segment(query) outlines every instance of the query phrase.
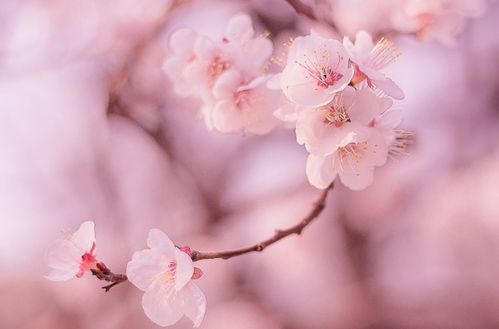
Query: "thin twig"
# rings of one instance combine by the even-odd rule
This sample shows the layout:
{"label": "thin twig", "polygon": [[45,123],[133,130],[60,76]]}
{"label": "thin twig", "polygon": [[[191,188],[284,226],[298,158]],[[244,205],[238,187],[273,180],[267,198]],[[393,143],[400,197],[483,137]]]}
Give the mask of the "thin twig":
{"label": "thin twig", "polygon": [[104,263],[101,262],[96,264],[97,265],[97,269],[91,269],[92,274],[100,280],[105,280],[103,281],[111,282],[111,284],[102,287],[102,290],[103,289],[107,292],[113,287],[119,284],[128,280],[127,276],[124,274],[116,274],[111,271]]}
{"label": "thin twig", "polygon": [[313,207],[307,215],[299,222],[297,224],[286,229],[279,229],[269,238],[253,245],[248,247],[238,249],[215,252],[204,252],[193,250],[190,258],[194,261],[206,259],[217,259],[215,258],[227,259],[248,253],[255,252],[261,252],[266,248],[271,245],[290,235],[296,234],[300,235],[305,228],[316,218],[319,216],[325,207],[327,194],[334,186],[332,183],[329,187],[322,191],[318,199],[314,204]]}

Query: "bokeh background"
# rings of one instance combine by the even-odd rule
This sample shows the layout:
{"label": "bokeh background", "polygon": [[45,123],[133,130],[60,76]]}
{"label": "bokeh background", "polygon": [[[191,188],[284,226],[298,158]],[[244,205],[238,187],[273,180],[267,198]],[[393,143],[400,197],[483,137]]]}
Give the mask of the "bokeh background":
{"label": "bokeh background", "polygon": [[[87,274],[83,279],[56,284],[45,279],[44,249],[55,239],[89,218],[97,223],[98,257],[116,272],[123,272],[133,252],[144,248],[149,228],[162,228],[177,244],[208,251],[241,247],[269,236],[273,230],[296,222],[310,207],[319,191],[307,184],[305,172],[306,151],[296,143],[293,130],[281,128],[263,137],[228,135],[208,131],[198,114],[199,102],[175,95],[161,68],[167,49],[168,35],[176,28],[188,26],[213,37],[221,34],[230,15],[243,11],[252,15],[260,31],[270,31],[277,47],[290,36],[306,33],[312,27],[334,34],[338,32],[296,14],[284,0],[229,1],[107,0],[2,0],[0,10],[0,329],[159,328],[145,317],[140,304],[141,292],[127,282],[105,294],[99,287],[103,284]],[[403,127],[417,134],[408,156],[394,159],[376,171],[374,184],[363,192],[352,192],[338,184],[329,197],[326,211],[299,237],[289,237],[261,253],[228,260],[210,260],[197,263],[206,274],[198,282],[209,300],[203,329],[388,329],[415,328],[420,329],[499,328],[499,3],[489,0],[482,16],[467,20],[453,47],[387,31],[403,55],[388,71],[406,92],[406,99],[397,105],[406,112]],[[384,30],[380,1],[333,1],[320,14],[333,19],[340,33],[352,36],[362,27],[376,34]],[[191,328],[191,323],[185,318],[172,328]]]}

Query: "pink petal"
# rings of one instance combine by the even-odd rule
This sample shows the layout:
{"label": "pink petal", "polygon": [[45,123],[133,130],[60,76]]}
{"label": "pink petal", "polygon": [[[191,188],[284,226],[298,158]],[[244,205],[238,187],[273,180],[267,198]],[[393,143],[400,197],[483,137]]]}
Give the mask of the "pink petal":
{"label": "pink petal", "polygon": [[191,279],[194,272],[193,261],[192,263],[191,257],[184,252],[176,248],[175,253],[176,268],[175,277],[175,287],[176,291],[180,291]]}
{"label": "pink petal", "polygon": [[398,85],[396,85],[394,81],[388,78],[381,80],[374,80],[373,79],[372,84],[387,94],[395,99],[400,100],[404,99],[405,95],[401,89]]}
{"label": "pink petal", "polygon": [[230,41],[240,42],[244,42],[250,39],[254,34],[254,30],[251,19],[247,14],[239,14],[232,17],[228,23],[225,34],[226,38]]}
{"label": "pink petal", "polygon": [[[95,242],[95,237],[94,222],[90,221],[87,221],[82,223],[77,231],[72,235],[71,240],[77,248],[79,248],[82,252],[80,256],[84,254],[85,252],[89,252],[92,248],[92,247]],[[95,255],[95,249],[94,252]]]}
{"label": "pink petal", "polygon": [[149,232],[147,242],[148,247],[152,249],[156,249],[160,251],[169,259],[173,260],[175,256],[175,252],[176,248],[173,243],[165,233],[158,229],[151,229]]}
{"label": "pink petal", "polygon": [[175,260],[172,258],[170,259],[157,249],[145,249],[147,250],[138,251],[133,254],[132,260],[128,262],[126,272],[129,281],[141,290],[146,291],[150,285],[154,277],[159,274],[166,271],[170,262]]}
{"label": "pink petal", "polygon": [[332,156],[328,156],[324,157],[310,154],[307,160],[306,171],[309,182],[314,186],[321,189],[327,188],[335,178],[337,174],[333,167],[332,162]]}
{"label": "pink petal", "polygon": [[183,28],[172,33],[169,40],[169,46],[174,54],[180,57],[189,57],[193,54],[194,43],[196,39],[197,33],[191,29]]}
{"label": "pink petal", "polygon": [[186,316],[192,320],[195,328],[200,326],[200,325],[203,320],[206,310],[206,298],[204,294],[198,287],[194,282],[189,282],[179,294],[179,298],[183,299],[183,311]]}
{"label": "pink petal", "polygon": [[180,320],[183,314],[182,307],[182,301],[176,294],[175,288],[171,281],[156,280],[146,291],[142,299],[142,306],[147,317],[155,323],[162,327],[172,325]]}
{"label": "pink petal", "polygon": [[228,70],[223,72],[216,81],[213,87],[213,96],[217,99],[225,99],[232,98],[235,92],[240,85],[242,81],[242,77],[240,73],[236,70]]}

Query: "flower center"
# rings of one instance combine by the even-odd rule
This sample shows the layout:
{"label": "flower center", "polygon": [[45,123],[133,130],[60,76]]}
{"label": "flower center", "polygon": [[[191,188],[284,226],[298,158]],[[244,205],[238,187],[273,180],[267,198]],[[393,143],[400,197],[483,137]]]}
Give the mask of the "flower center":
{"label": "flower center", "polygon": [[303,61],[295,61],[295,63],[303,68],[307,72],[310,77],[316,81],[317,85],[322,88],[327,88],[333,85],[340,80],[344,75],[336,71],[342,58],[340,54],[337,55],[337,59],[336,63],[332,63],[330,53],[324,49],[320,47],[319,52],[315,51],[313,53],[314,57],[310,57],[304,53]]}
{"label": "flower center", "polygon": [[336,95],[331,103],[321,108],[324,113],[324,118],[323,122],[327,125],[333,125],[336,127],[341,127],[344,123],[352,121],[349,117],[346,109],[343,103],[343,98],[341,93]]}
{"label": "flower center", "polygon": [[88,270],[93,268],[97,268],[96,265],[96,261],[97,263],[95,256],[96,243],[94,242],[90,250],[82,255],[81,257],[82,261],[81,260],[79,271],[76,275],[77,278],[81,278],[83,276],[84,272]]}
{"label": "flower center", "polygon": [[219,55],[214,58],[209,67],[208,70],[209,75],[213,78],[215,78],[221,74],[224,71],[230,67],[230,63],[227,58],[222,57],[224,56]]}

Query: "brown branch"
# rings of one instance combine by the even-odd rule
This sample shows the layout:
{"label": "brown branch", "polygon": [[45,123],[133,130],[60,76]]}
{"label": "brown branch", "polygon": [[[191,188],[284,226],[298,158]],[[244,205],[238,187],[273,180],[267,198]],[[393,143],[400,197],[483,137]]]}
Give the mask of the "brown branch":
{"label": "brown branch", "polygon": [[334,187],[333,183],[328,187],[322,191],[319,197],[308,214],[299,222],[295,225],[285,229],[279,229],[269,238],[260,242],[248,247],[238,249],[215,252],[204,252],[193,250],[190,258],[194,261],[206,259],[217,259],[215,258],[227,259],[249,253],[254,252],[262,252],[264,249],[288,236],[295,234],[300,235],[305,228],[315,219],[319,216],[325,207],[327,194]]}
{"label": "brown branch", "polygon": [[111,284],[102,287],[102,290],[103,289],[107,292],[113,287],[119,284],[128,280],[127,276],[124,274],[116,274],[112,272],[111,271],[104,263],[101,262],[96,264],[97,268],[98,269],[91,269],[92,274],[100,280],[111,282]]}
{"label": "brown branch", "polygon": [[295,13],[301,14],[313,20],[317,20],[317,18],[313,9],[313,8],[305,4],[299,0],[286,0],[289,5],[297,12]]}

